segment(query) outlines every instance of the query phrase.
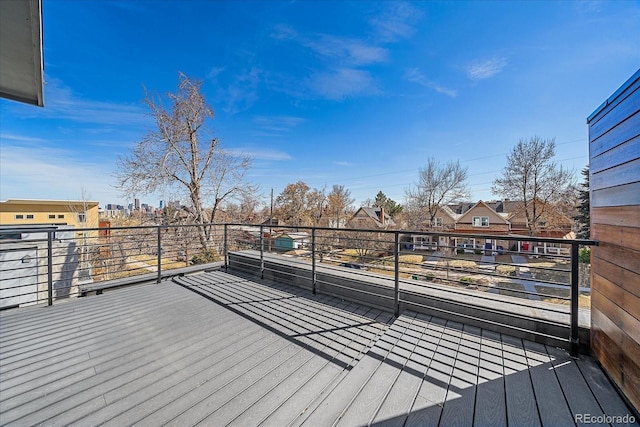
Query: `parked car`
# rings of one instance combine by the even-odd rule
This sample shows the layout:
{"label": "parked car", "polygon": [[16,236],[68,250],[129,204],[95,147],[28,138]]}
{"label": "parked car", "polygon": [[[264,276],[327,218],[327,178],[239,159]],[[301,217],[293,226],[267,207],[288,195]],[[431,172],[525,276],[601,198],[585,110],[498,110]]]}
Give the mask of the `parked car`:
{"label": "parked car", "polygon": [[479,246],[478,246],[471,244],[459,244],[457,247],[457,252],[460,253],[469,253],[473,254],[476,250],[480,250],[483,249]]}
{"label": "parked car", "polygon": [[340,267],[352,268],[353,269],[360,269],[364,270],[367,269],[363,266],[359,264],[343,262],[344,263],[339,264]]}

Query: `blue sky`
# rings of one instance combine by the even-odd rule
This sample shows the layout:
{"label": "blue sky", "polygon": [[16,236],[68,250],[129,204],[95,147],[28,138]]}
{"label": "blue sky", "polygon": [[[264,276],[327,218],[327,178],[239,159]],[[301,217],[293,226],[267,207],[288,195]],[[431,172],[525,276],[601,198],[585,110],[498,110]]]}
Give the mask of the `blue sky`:
{"label": "blue sky", "polygon": [[[249,153],[254,159],[249,179],[261,186],[265,199],[272,187],[276,195],[288,184],[302,179],[313,188],[344,184],[359,203],[381,191],[400,203],[430,155],[443,162],[456,159],[468,167],[472,200],[492,199],[491,183],[504,167],[506,155],[519,139],[534,136],[557,139],[557,162],[579,171],[588,161],[587,117],[640,67],[640,1],[507,2],[275,1],[85,1],[43,0],[45,87],[44,109],[0,99],[0,198],[79,199],[84,188],[90,199],[105,203],[127,203],[113,186],[116,158],[130,150],[152,125],[143,105],[144,88],[161,93],[176,90],[179,71],[203,81],[203,92],[217,115],[210,125],[227,149]],[[163,195],[140,196],[155,207]]]}

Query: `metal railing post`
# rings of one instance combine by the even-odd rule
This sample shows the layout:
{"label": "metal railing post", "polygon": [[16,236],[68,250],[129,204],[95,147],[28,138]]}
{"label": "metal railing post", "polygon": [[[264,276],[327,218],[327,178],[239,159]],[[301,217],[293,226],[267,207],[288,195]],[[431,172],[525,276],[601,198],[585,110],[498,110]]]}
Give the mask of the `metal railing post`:
{"label": "metal railing post", "polygon": [[264,279],[264,236],[263,225],[260,225],[260,274],[261,279]]}
{"label": "metal railing post", "polygon": [[399,287],[399,257],[400,253],[399,234],[400,233],[396,232],[394,234],[395,247],[394,252],[394,271],[395,275],[394,279],[395,283],[394,298],[394,309],[395,317],[399,317],[400,313]]}
{"label": "metal railing post", "polygon": [[312,228],[311,252],[312,264],[312,293],[316,295],[316,282],[317,284],[316,277],[316,258],[315,254],[316,244],[316,229]]}
{"label": "metal railing post", "polygon": [[579,340],[578,316],[579,312],[578,308],[579,282],[579,244],[574,241],[571,245],[571,281],[570,304],[570,343],[571,347],[570,350],[571,356],[578,356]]}
{"label": "metal railing post", "polygon": [[162,241],[161,232],[162,226],[157,226],[157,283],[161,283],[162,273],[161,263],[162,257]]}
{"label": "metal railing post", "polygon": [[228,224],[224,223],[224,235],[223,248],[224,264],[225,272],[228,271]]}
{"label": "metal railing post", "polygon": [[54,231],[47,231],[47,262],[48,266],[47,275],[47,305],[50,306],[53,304],[53,246],[53,235]]}

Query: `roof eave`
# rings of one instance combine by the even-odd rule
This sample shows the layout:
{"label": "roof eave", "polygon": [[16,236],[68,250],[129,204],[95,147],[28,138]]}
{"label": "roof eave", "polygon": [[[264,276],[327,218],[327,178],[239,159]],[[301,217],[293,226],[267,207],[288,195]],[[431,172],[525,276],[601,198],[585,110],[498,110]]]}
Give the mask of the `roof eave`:
{"label": "roof eave", "polygon": [[43,86],[44,82],[43,71],[44,65],[43,56],[42,15],[42,5],[41,0],[17,0],[15,1],[0,1],[0,96],[12,100],[42,107],[44,106],[43,93]]}

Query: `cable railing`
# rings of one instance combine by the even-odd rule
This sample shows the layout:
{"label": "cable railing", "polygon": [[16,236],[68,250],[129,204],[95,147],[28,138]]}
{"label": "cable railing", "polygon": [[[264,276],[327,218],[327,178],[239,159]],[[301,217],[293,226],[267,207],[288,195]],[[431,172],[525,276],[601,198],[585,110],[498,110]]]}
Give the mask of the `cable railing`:
{"label": "cable railing", "polygon": [[491,309],[497,304],[506,304],[514,315],[532,308],[545,311],[550,318],[567,317],[572,345],[578,341],[578,313],[590,305],[589,266],[583,253],[594,241],[507,235],[475,234],[458,234],[445,231],[377,230],[352,228],[292,227],[228,223],[199,225],[195,224],[74,229],[62,227],[34,228],[7,228],[0,230],[0,309],[43,303],[48,304],[137,282],[161,281],[165,277],[203,269],[215,265],[242,272],[259,274],[259,278],[279,280],[307,287],[312,292],[333,293],[391,310],[398,316],[402,308],[424,306],[444,314],[454,311],[465,317],[470,298],[481,310],[475,316],[489,322],[496,310]]}
{"label": "cable railing", "polygon": [[[249,273],[259,271],[259,278],[281,280],[307,287],[313,292],[327,292],[353,299],[365,301],[391,310],[398,316],[402,308],[422,306],[430,310],[487,323],[493,323],[541,336],[554,336],[563,332],[548,332],[559,326],[568,329],[567,338],[573,348],[578,346],[579,311],[588,313],[590,307],[589,256],[579,256],[595,241],[510,235],[462,234],[438,231],[338,229],[315,227],[284,227],[256,226],[249,228],[240,224],[227,224],[231,228],[242,231],[243,249],[253,249],[253,257],[243,254],[232,254],[231,268]],[[525,324],[535,309],[540,330],[527,330],[528,326],[506,325],[498,320],[505,310],[518,323]],[[469,314],[469,306],[474,306],[473,314]]]}
{"label": "cable railing", "polygon": [[142,281],[159,281],[173,272],[221,261],[223,257],[223,226],[210,224],[204,226],[186,225],[92,228],[45,227],[23,228],[6,228],[0,230],[0,309],[43,303],[49,304],[83,295],[90,291]]}

